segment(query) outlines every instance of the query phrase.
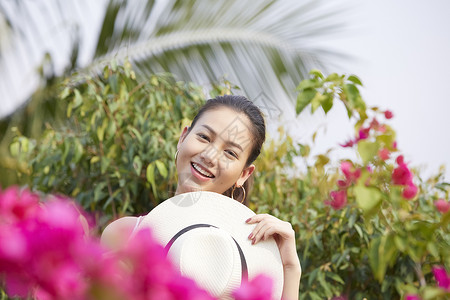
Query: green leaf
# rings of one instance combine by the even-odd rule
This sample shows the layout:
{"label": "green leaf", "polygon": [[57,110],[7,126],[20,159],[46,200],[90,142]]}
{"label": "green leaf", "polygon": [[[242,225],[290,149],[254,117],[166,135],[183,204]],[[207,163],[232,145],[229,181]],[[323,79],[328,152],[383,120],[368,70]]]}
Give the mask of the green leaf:
{"label": "green leaf", "polygon": [[296,111],[297,115],[301,113],[304,109],[305,107],[309,105],[311,101],[315,96],[317,93],[315,90],[311,89],[307,89],[302,92],[297,96]]}
{"label": "green leaf", "polygon": [[355,75],[350,75],[347,79],[352,82],[358,85],[363,86],[363,85],[359,78]]}
{"label": "green leaf", "polygon": [[9,148],[10,152],[13,157],[17,157],[19,154],[20,145],[18,141],[14,141],[14,142],[10,144]]}
{"label": "green leaf", "polygon": [[133,160],[133,167],[137,175],[140,176],[140,175],[142,168],[142,162],[140,157],[139,156],[135,156]]}
{"label": "green leaf", "polygon": [[382,199],[382,193],[377,188],[373,187],[367,187],[363,185],[357,185],[353,189],[358,206],[363,210],[365,216],[371,216],[376,214]]}
{"label": "green leaf", "polygon": [[167,169],[165,165],[162,161],[158,160],[155,161],[156,165],[156,166],[160,174],[165,178],[167,178],[168,174],[168,173]]}
{"label": "green leaf", "polygon": [[328,274],[327,272],[327,277],[328,277],[335,281],[344,285],[345,283],[344,281],[338,274],[329,272]]}
{"label": "green leaf", "polygon": [[313,69],[311,70],[310,70],[309,74],[310,74],[316,77],[323,79],[324,77],[321,71],[317,69]]}
{"label": "green leaf", "polygon": [[428,286],[423,289],[423,299],[426,300],[431,299],[445,299],[443,298],[439,298],[445,296],[449,293],[442,288]]}
{"label": "green leaf", "polygon": [[382,282],[384,274],[384,270],[382,265],[380,261],[379,253],[379,249],[381,241],[381,237],[373,238],[369,246],[369,257],[370,265],[374,274],[374,277],[380,282]]}
{"label": "green leaf", "polygon": [[75,89],[74,91],[75,95],[73,103],[73,108],[77,108],[79,106],[83,103],[83,100],[81,95],[78,89]]}
{"label": "green leaf", "polygon": [[333,74],[328,75],[326,79],[324,80],[330,82],[337,81],[342,78],[341,77],[341,76],[336,73],[331,73]]}
{"label": "green leaf", "polygon": [[379,150],[379,144],[375,142],[371,142],[367,140],[363,140],[358,142],[358,152],[362,159],[364,164],[366,164],[370,161],[374,159],[374,158],[377,154]]}
{"label": "green leaf", "polygon": [[320,86],[320,83],[315,79],[306,79],[302,81],[301,81],[299,85],[297,86],[297,90],[302,91],[302,90],[311,89],[315,89],[315,88]]}
{"label": "green leaf", "polygon": [[333,104],[333,95],[331,94],[329,94],[325,96],[325,100],[322,103],[322,107],[326,115],[331,108],[332,108]]}
{"label": "green leaf", "polygon": [[153,162],[147,166],[146,172],[146,176],[147,180],[151,185],[154,196],[157,197],[157,192],[155,178],[154,174],[155,170],[155,163]]}
{"label": "green leaf", "polygon": [[322,94],[318,93],[317,93],[314,97],[311,102],[311,112],[314,113],[317,109],[320,105],[321,107],[322,100],[324,96]]}
{"label": "green leaf", "polygon": [[70,95],[70,91],[71,91],[69,87],[65,87],[59,96],[62,99],[64,99]]}

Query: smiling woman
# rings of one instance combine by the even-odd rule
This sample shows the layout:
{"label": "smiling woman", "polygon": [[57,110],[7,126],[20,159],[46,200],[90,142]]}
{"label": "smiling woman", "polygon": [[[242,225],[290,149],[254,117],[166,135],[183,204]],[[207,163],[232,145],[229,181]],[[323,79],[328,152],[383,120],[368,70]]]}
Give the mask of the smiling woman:
{"label": "smiling woman", "polygon": [[[182,132],[177,146],[176,165],[178,176],[176,195],[198,191],[214,192],[228,196],[240,202],[245,202],[245,188],[249,189],[249,179],[255,169],[254,161],[258,156],[265,138],[265,123],[261,112],[253,103],[244,97],[227,95],[208,100],[195,117],[190,127],[185,127]],[[290,223],[285,222],[267,214],[258,214],[240,222],[254,225],[248,239],[253,245],[273,237],[278,247],[283,268],[283,299],[297,299],[298,295],[301,270],[300,263],[297,255],[295,241],[295,233]],[[104,231],[102,237],[103,243],[113,249],[120,248],[134,233],[139,226],[141,218],[125,217],[112,222]],[[218,255],[215,261],[221,261],[222,257]]]}
{"label": "smiling woman", "polygon": [[[177,149],[179,159],[177,159],[178,181],[177,194],[197,190],[209,190],[232,197],[244,202],[244,191],[250,189],[248,179],[255,169],[253,162],[259,154],[262,144],[265,139],[265,124],[262,115],[253,104],[244,97],[238,96],[225,96],[208,101],[193,120],[191,127],[184,128],[179,141]],[[234,187],[236,194],[232,192]]]}

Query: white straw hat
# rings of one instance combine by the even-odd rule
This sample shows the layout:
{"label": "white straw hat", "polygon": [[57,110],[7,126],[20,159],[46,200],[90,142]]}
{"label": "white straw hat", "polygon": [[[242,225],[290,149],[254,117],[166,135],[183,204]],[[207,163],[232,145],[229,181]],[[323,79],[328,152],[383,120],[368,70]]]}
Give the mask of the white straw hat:
{"label": "white straw hat", "polygon": [[230,293],[238,288],[243,280],[250,280],[261,273],[273,278],[273,299],[281,299],[283,284],[283,268],[279,251],[274,239],[270,238],[252,245],[248,237],[256,225],[244,223],[247,219],[255,215],[249,208],[230,198],[214,192],[199,191],[177,195],[165,201],[156,207],[142,219],[139,227],[151,226],[154,237],[165,247],[172,262],[178,267],[182,274],[195,280],[199,286],[210,292],[210,294],[221,299],[231,299]]}

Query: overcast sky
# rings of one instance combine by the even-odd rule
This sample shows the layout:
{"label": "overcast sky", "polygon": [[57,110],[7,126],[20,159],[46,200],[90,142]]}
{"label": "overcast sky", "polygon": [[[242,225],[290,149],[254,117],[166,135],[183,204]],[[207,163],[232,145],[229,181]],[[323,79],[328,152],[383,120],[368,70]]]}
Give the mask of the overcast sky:
{"label": "overcast sky", "polygon": [[[325,44],[352,55],[357,59],[351,62],[347,62],[342,70],[336,70],[340,73],[345,72],[357,74],[362,80],[364,85],[363,97],[369,105],[393,110],[395,117],[390,123],[397,132],[398,146],[412,166],[421,167],[425,176],[436,174],[440,165],[445,164],[447,168],[445,179],[450,180],[450,61],[450,1],[446,0],[377,0],[375,1],[354,1],[353,11],[348,15],[352,25],[351,32],[345,39],[340,38],[335,40],[324,41]],[[327,136],[330,142],[342,142],[348,122],[338,108],[327,120]]]}

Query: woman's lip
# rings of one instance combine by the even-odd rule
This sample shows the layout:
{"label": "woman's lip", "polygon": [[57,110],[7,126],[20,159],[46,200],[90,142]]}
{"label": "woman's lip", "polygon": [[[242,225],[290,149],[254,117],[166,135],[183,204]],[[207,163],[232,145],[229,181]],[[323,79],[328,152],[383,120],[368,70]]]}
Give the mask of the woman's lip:
{"label": "woman's lip", "polygon": [[205,176],[199,172],[193,167],[192,162],[190,165],[191,169],[191,173],[198,179],[201,181],[207,181],[212,179],[214,178],[210,178]]}

